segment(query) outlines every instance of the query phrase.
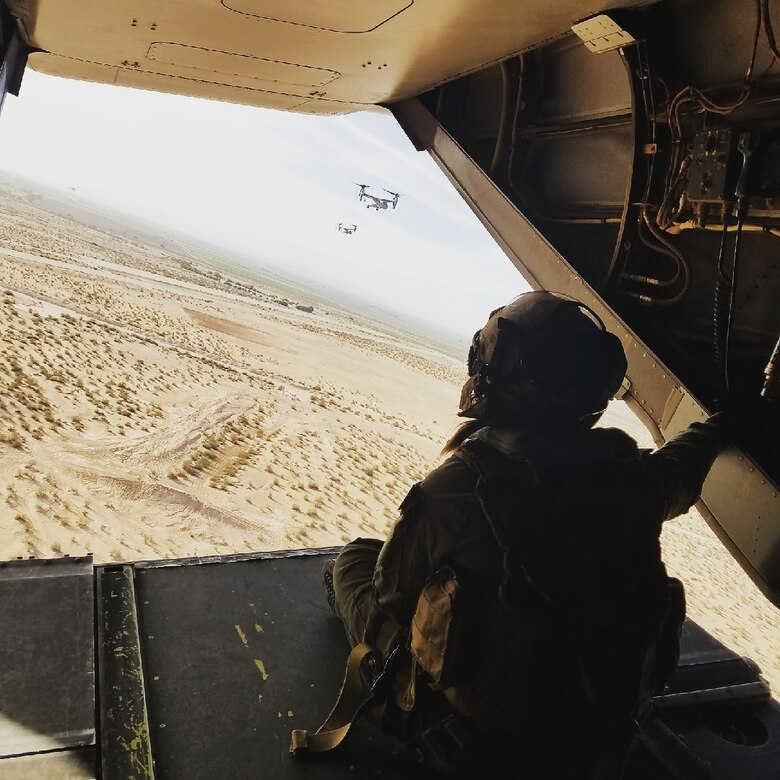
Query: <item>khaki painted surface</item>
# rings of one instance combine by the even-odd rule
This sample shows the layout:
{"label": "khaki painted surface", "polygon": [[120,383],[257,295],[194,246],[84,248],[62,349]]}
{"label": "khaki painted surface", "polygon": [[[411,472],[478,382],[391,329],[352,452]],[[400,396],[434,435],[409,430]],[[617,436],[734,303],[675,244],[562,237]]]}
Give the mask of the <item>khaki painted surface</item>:
{"label": "khaki painted surface", "polygon": [[314,3],[297,0],[193,0],[141,0],[132,4],[66,0],[6,0],[19,20],[23,37],[39,52],[29,57],[30,68],[55,75],[293,111],[317,113],[344,113],[417,95],[439,84],[570,32],[572,23],[605,9],[647,4],[647,0],[604,0],[594,3],[581,0],[501,0],[487,3],[476,0],[450,0],[444,4],[427,0],[377,0],[371,3],[348,0]]}

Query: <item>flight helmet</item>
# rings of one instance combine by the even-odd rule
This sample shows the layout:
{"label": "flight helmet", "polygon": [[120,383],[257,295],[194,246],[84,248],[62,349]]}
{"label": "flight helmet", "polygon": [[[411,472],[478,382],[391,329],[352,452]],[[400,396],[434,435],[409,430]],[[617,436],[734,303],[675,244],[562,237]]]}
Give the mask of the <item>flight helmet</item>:
{"label": "flight helmet", "polygon": [[620,339],[607,331],[601,319],[586,305],[572,298],[546,291],[536,291],[521,295],[506,305],[493,311],[484,327],[474,335],[468,358],[469,378],[462,388],[459,415],[491,422],[514,422],[539,427],[550,424],[597,420],[620,386],[628,365]]}

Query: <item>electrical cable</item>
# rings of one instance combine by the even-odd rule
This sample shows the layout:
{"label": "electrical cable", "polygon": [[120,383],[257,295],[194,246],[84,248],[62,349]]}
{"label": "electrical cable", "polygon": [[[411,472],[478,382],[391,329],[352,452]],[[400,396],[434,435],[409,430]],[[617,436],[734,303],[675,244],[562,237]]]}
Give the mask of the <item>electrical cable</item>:
{"label": "electrical cable", "polygon": [[736,297],[738,270],[738,264],[741,244],[742,232],[742,224],[744,220],[744,215],[742,212],[738,217],[737,228],[733,252],[732,267],[728,304],[723,362],[723,376],[724,386],[726,393],[726,398],[730,396],[729,362],[733,330],[733,317]]}
{"label": "electrical cable", "polygon": [[715,328],[714,332],[716,365],[720,375],[720,383],[722,394],[721,403],[729,399],[730,392],[729,360],[733,331],[733,321],[736,297],[740,251],[744,223],[749,207],[749,192],[748,187],[750,168],[753,157],[751,146],[751,133],[745,132],[740,134],[737,147],[743,158],[742,168],[735,190],[737,217],[736,233],[733,251],[731,277],[727,277],[724,266],[725,248],[728,229],[728,215],[724,214],[724,223],[718,256],[715,298]]}
{"label": "electrical cable", "polygon": [[[686,105],[693,104],[698,106],[698,110],[723,115],[729,114],[746,102],[751,93],[759,40],[763,26],[773,55],[777,56],[773,27],[769,13],[768,0],[756,0],[756,21],[750,58],[740,95],[733,103],[726,105],[716,103],[701,90],[692,86],[685,87],[674,96],[668,105],[667,119],[672,140],[672,154],[666,180],[663,199],[656,215],[656,227],[650,224],[645,210],[644,216],[646,225],[655,238],[670,249],[685,263],[684,257],[665,241],[662,232],[670,227],[677,215],[672,206],[677,191],[687,172],[684,159],[679,162],[683,133],[681,113]],[[732,268],[732,280],[726,276],[723,265],[728,226],[728,222],[725,218],[719,253],[715,300],[714,329],[716,360],[728,393],[727,356],[731,330],[731,311],[733,306],[736,269]],[[737,233],[738,239],[735,243],[735,260],[738,256],[745,213],[743,208],[738,218]],[[686,263],[686,286],[689,279],[689,272]]]}
{"label": "electrical cable", "polygon": [[690,282],[690,271],[688,263],[683,254],[667,240],[663,233],[656,228],[652,222],[645,213],[644,221],[649,231],[658,242],[673,254],[675,258],[679,263],[681,273],[683,277],[683,283],[679,292],[671,298],[659,299],[655,301],[658,305],[672,305],[682,300],[689,290]]}
{"label": "electrical cable", "polygon": [[668,298],[658,298],[646,294],[628,293],[632,297],[637,298],[646,304],[666,306],[676,304],[687,294],[690,284],[690,271],[688,263],[683,254],[667,240],[665,236],[654,224],[647,214],[647,208],[643,206],[640,218],[647,230],[658,243],[654,245],[648,242],[642,234],[642,226],[638,226],[638,234],[640,239],[649,248],[666,255],[676,262],[676,274],[668,280],[662,280],[652,277],[647,277],[636,275],[627,275],[623,277],[655,286],[666,287],[676,283],[682,278],[683,280],[681,288],[676,294]]}
{"label": "electrical cable", "polygon": [[[667,107],[669,100],[669,91],[665,82],[651,73],[648,61],[645,41],[640,41],[636,48],[638,72],[645,115],[649,132],[649,144],[652,148],[652,153],[644,155],[646,160],[645,187],[641,202],[644,208],[649,200],[654,177],[656,162],[657,136],[657,112],[655,96],[652,82],[654,78],[662,84],[666,94]],[[615,273],[621,253],[622,237],[622,230],[618,230],[618,239],[608,267],[601,280],[601,286],[605,286],[610,283]],[[664,281],[655,279],[651,277],[640,277],[622,273],[619,278],[626,278],[650,284],[659,284],[664,287]],[[621,223],[628,218],[628,208],[624,206],[624,212],[621,218]]]}
{"label": "electrical cable", "polygon": [[[636,51],[638,63],[638,70],[645,116],[649,127],[649,143],[654,149],[657,145],[657,127],[655,98],[652,87],[649,65],[647,59],[644,42],[639,42]],[[642,203],[648,203],[652,183],[655,164],[655,153],[646,155],[646,184]]]}
{"label": "electrical cable", "polygon": [[519,68],[517,92],[515,110],[513,115],[510,148],[507,164],[507,183],[510,188],[517,191],[517,189],[514,183],[513,174],[514,159],[516,148],[518,119],[522,106],[522,97],[525,69],[525,61],[523,55],[518,56]]}
{"label": "electrical cable", "polygon": [[727,239],[729,225],[728,222],[728,216],[724,214],[723,225],[721,229],[721,238],[717,262],[717,272],[720,277],[726,278],[723,262],[725,254],[725,247]]}
{"label": "electrical cable", "polygon": [[728,232],[728,220],[725,214],[717,260],[715,294],[713,317],[713,339],[715,363],[720,384],[718,406],[722,405],[722,400],[728,397],[729,387],[727,365],[727,351],[729,320],[728,309],[731,299],[731,282],[725,272],[724,263]]}
{"label": "electrical cable", "polygon": [[502,95],[500,117],[495,147],[489,170],[491,174],[495,174],[506,143],[506,121],[510,96],[510,82],[511,76],[507,60],[500,63],[500,69],[502,80]]}
{"label": "electrical cable", "polygon": [[644,234],[646,219],[643,215],[643,218],[638,221],[637,234],[643,244],[650,249],[654,251],[659,252],[671,258],[675,264],[675,273],[668,279],[661,279],[633,274],[626,274],[625,278],[661,287],[668,287],[674,285],[680,278],[682,271],[678,256],[663,245],[654,244],[649,241]]}
{"label": "electrical cable", "polygon": [[685,87],[676,94],[669,104],[667,120],[672,144],[672,150],[664,186],[664,195],[662,199],[662,203],[672,196],[672,190],[677,180],[676,171],[680,174],[683,164],[680,160],[683,134],[682,122],[680,115],[683,106],[690,103],[699,105],[697,109],[699,113],[704,111],[694,94],[692,87]]}
{"label": "electrical cable", "polygon": [[[692,162],[692,155],[688,154],[683,160],[676,175],[669,185],[666,193],[658,209],[655,220],[656,224],[660,229],[665,231],[670,227],[682,209],[680,201],[685,192],[684,188],[688,181],[688,170]],[[677,200],[677,208],[675,209],[673,204]]]}
{"label": "electrical cable", "polygon": [[[703,91],[692,87],[692,93],[705,109],[710,112],[726,115],[745,103],[750,95],[759,39],[762,27],[762,22],[765,18],[762,9],[762,0],[756,0],[756,25],[754,35],[751,57],[745,76],[741,94],[733,104],[724,106],[715,103],[706,96]],[[765,30],[769,29],[764,24]],[[771,19],[769,23],[771,29]]]}
{"label": "electrical cable", "polygon": [[773,37],[771,30],[771,19],[769,28],[765,27],[767,18],[762,9],[762,0],[756,0],[756,23],[750,60],[745,75],[742,90],[736,101],[728,105],[721,105],[716,103],[707,96],[704,91],[692,86],[685,87],[676,94],[669,105],[668,112],[668,122],[673,142],[673,158],[670,170],[676,170],[679,153],[679,147],[682,136],[682,121],[680,116],[683,106],[689,103],[697,103],[701,110],[722,115],[727,115],[746,102],[751,92],[758,44],[762,27]]}

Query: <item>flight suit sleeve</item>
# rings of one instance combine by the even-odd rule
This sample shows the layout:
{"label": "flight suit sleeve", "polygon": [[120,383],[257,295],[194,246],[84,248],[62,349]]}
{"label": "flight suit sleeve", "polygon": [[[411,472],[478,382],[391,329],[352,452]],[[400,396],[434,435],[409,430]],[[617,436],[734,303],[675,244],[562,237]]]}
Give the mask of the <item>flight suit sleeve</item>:
{"label": "flight suit sleeve", "polygon": [[642,455],[644,473],[649,483],[649,491],[658,503],[658,514],[663,521],[687,512],[700,497],[703,484],[717,456],[732,441],[731,426],[726,415],[718,413],[704,422],[694,423],[655,452]]}
{"label": "flight suit sleeve", "polygon": [[380,609],[401,625],[407,625],[411,619],[416,603],[411,594],[419,594],[429,573],[427,554],[427,526],[419,516],[425,497],[421,487],[418,483],[413,486],[400,506],[400,516],[380,552],[375,569],[373,581]]}

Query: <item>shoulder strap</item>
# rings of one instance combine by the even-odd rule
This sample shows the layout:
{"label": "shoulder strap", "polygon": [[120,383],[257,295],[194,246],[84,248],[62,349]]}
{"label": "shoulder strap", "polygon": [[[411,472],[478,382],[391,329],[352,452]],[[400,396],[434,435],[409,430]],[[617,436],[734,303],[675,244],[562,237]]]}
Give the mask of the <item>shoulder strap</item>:
{"label": "shoulder strap", "polygon": [[398,664],[399,650],[405,642],[405,637],[400,637],[388,654],[380,673],[373,680],[367,693],[369,674],[363,664],[373,664],[374,669],[379,669],[383,661],[380,653],[366,641],[354,647],[348,656],[343,683],[336,702],[324,723],[313,734],[303,729],[292,730],[289,752],[294,755],[305,753],[326,752],[338,746],[347,736],[354,722],[368,710],[375,705],[379,706],[386,699],[388,686],[392,684],[392,676]]}
{"label": "shoulder strap", "polygon": [[[499,502],[495,501],[490,487],[496,480],[490,478],[484,468],[479,455],[504,459],[504,457],[482,442],[471,440],[454,453],[475,472],[478,478],[475,489],[477,499],[493,536],[502,554],[502,580],[498,592],[498,599],[503,602],[507,601],[514,586],[514,572],[519,572],[527,585],[546,600],[547,598],[534,583],[526,567],[518,555],[512,543],[512,533],[503,508]],[[538,477],[529,464],[528,469],[518,469],[516,479],[527,478],[529,487],[538,483]]]}
{"label": "shoulder strap", "polygon": [[505,552],[509,546],[509,531],[504,516],[496,511],[488,494],[486,488],[490,481],[477,454],[488,450],[485,446],[477,442],[469,442],[469,444],[458,449],[454,454],[477,474],[476,494],[491,531],[499,547]]}
{"label": "shoulder strap", "polygon": [[293,730],[291,736],[290,753],[298,755],[304,752],[325,752],[337,747],[346,737],[353,723],[375,698],[375,687],[366,696],[361,665],[368,659],[378,659],[378,652],[366,642],[355,645],[348,658],[343,682],[337,701],[323,724],[313,734],[301,728]]}

